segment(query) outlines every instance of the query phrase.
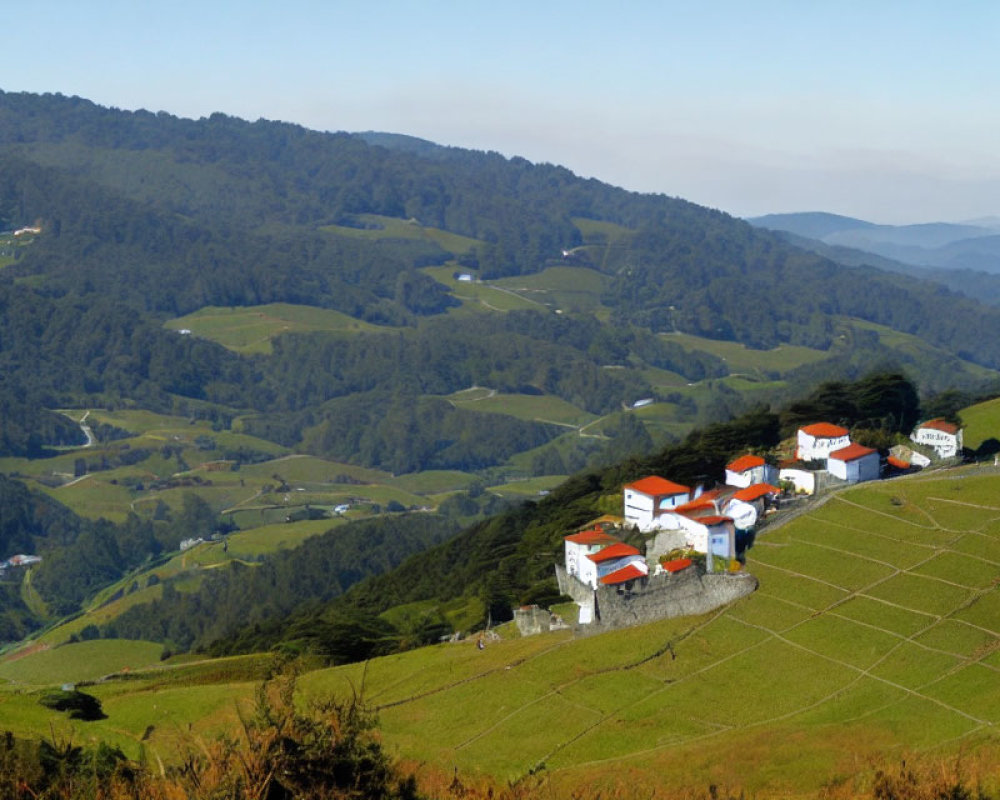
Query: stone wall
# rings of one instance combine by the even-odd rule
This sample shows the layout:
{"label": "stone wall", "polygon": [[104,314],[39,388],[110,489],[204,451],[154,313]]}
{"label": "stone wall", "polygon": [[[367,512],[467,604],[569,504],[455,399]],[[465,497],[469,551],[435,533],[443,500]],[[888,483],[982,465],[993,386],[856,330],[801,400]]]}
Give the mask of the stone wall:
{"label": "stone wall", "polygon": [[681,530],[661,530],[646,540],[646,557],[649,564],[654,565],[659,562],[659,557],[677,549],[686,548],[686,533]]}
{"label": "stone wall", "polygon": [[662,619],[708,613],[755,591],[758,586],[758,578],[748,573],[723,573],[705,574],[696,565],[677,573],[654,576],[635,582],[631,591],[613,587],[602,587],[596,591],[595,622],[590,626],[595,632],[632,626]]}
{"label": "stone wall", "polygon": [[552,615],[549,610],[543,609],[536,605],[532,605],[514,610],[514,620],[519,631],[522,636],[533,635],[550,631]]}
{"label": "stone wall", "polygon": [[637,625],[667,618],[708,613],[756,590],[758,582],[756,577],[748,573],[728,573],[706,574],[697,564],[678,573],[657,575],[634,581],[631,589],[603,586],[595,591],[575,578],[568,576],[560,566],[556,567],[560,591],[569,596],[581,607],[581,620],[589,611],[594,622],[576,627],[577,633],[588,634]]}

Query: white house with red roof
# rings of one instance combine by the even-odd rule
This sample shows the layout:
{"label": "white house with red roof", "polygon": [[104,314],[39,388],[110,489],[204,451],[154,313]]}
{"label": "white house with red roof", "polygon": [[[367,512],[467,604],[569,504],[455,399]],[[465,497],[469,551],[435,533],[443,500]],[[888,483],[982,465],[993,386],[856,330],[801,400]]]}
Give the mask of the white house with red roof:
{"label": "white house with red roof", "polygon": [[777,480],[777,471],[760,456],[748,454],[735,459],[726,466],[725,479],[726,484],[734,487],[745,488],[755,484],[772,483]]}
{"label": "white house with red roof", "polygon": [[799,428],[797,436],[797,458],[803,461],[826,460],[831,452],[845,447],[850,444],[849,431],[843,427],[824,422],[820,422]]}
{"label": "white house with red roof", "polygon": [[623,567],[605,575],[599,579],[602,586],[630,586],[634,581],[648,576],[649,572],[648,564],[645,560],[641,562],[632,562]]}
{"label": "white house with red roof", "polygon": [[588,585],[593,589],[597,588],[604,578],[620,571],[627,567],[633,567],[645,574],[649,574],[645,559],[637,548],[621,542],[617,542],[601,549],[597,552],[586,556],[580,563],[580,573],[577,577],[582,582]]}
{"label": "white house with red roof", "polygon": [[735,526],[738,530],[751,530],[763,515],[765,511],[781,493],[780,488],[768,483],[761,483],[738,490],[729,497],[722,506],[723,513],[733,519]]}
{"label": "white house with red roof", "polygon": [[921,423],[911,434],[910,439],[916,443],[932,447],[939,458],[952,458],[961,454],[963,447],[963,430],[958,426],[938,418]]}
{"label": "white house with red roof", "polygon": [[598,528],[592,530],[588,530],[564,537],[565,557],[565,567],[568,575],[580,579],[581,571],[588,568],[582,565],[588,557],[611,545],[620,543],[619,539]]}
{"label": "white house with red roof", "polygon": [[650,476],[623,486],[623,503],[625,524],[635,526],[645,533],[657,529],[657,518],[664,513],[684,504],[690,500],[691,491],[689,487],[681,485],[657,476]]}
{"label": "white house with red roof", "polygon": [[657,520],[658,529],[666,531],[677,531],[683,534],[686,546],[696,552],[713,554],[731,559],[735,558],[735,524],[732,517],[720,512],[720,506],[728,501],[728,496],[719,490],[712,490],[695,499],[659,516]]}
{"label": "white house with red roof", "polygon": [[836,477],[852,483],[880,479],[880,457],[877,450],[855,443],[834,451],[827,458],[827,471]]}

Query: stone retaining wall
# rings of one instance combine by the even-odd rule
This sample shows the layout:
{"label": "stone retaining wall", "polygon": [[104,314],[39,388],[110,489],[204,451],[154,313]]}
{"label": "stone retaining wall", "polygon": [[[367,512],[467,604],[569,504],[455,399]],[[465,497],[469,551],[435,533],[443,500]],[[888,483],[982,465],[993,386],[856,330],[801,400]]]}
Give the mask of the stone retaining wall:
{"label": "stone retaining wall", "polygon": [[632,582],[631,589],[602,586],[595,591],[575,578],[567,575],[561,566],[556,567],[560,591],[569,596],[581,607],[581,618],[585,618],[588,609],[593,620],[590,624],[577,626],[576,632],[584,635],[641,624],[667,618],[708,613],[756,590],[758,579],[750,573],[719,573],[707,574],[695,564],[681,572],[648,577]]}

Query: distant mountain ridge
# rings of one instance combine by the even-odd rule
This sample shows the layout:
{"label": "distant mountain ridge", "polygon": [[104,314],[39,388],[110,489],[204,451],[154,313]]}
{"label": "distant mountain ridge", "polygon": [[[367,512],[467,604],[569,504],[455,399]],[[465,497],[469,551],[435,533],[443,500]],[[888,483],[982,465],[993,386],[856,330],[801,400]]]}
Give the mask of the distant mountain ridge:
{"label": "distant mountain ridge", "polygon": [[[223,427],[239,416],[250,434],[314,454],[407,473],[425,468],[484,469],[512,457],[497,441],[515,442],[520,453],[549,444],[562,430],[535,418],[486,427],[475,410],[443,399],[472,385],[520,395],[548,395],[595,415],[617,414],[637,398],[653,397],[677,407],[688,425],[700,411],[678,390],[729,372],[721,358],[696,356],[664,334],[685,334],[767,350],[788,343],[828,354],[794,381],[859,373],[862,364],[892,360],[934,382],[949,374],[940,363],[956,356],[991,370],[1000,368],[1000,312],[906,276],[836,262],[720,212],[665,195],[637,194],[549,165],[387,133],[324,133],[285,123],[242,120],[218,113],[195,121],[166,114],[103,108],[82,98],[0,92],[0,231],[40,222],[42,232],[0,272],[0,367],[48,408],[111,405],[127,400],[162,412],[189,400],[205,404]],[[306,330],[277,334],[267,354],[235,354],[207,336],[179,337],[163,323],[208,308],[262,307],[276,302],[332,310],[382,329],[359,328],[348,336]],[[918,354],[882,344],[876,331],[851,328],[851,319],[891,328],[934,346]],[[515,288],[555,267],[544,302],[516,294]],[[562,302],[576,278],[598,278],[583,307]],[[715,391],[703,417],[726,416],[740,400]],[[825,215],[811,221],[825,230],[864,227],[859,221]],[[490,304],[472,293],[491,283],[503,300]],[[474,286],[450,280],[459,273],[475,273]]]}
{"label": "distant mountain ridge", "polygon": [[818,240],[829,245],[850,247],[915,266],[1000,272],[1000,223],[987,217],[981,224],[940,222],[906,225],[881,225],[858,219],[821,212],[773,214],[752,218],[747,221],[756,226]]}

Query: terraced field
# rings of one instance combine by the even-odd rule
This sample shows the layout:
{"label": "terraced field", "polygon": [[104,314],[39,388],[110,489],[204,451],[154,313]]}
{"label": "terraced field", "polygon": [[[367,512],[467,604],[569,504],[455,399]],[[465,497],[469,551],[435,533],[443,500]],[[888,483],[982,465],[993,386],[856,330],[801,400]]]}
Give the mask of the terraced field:
{"label": "terraced field", "polygon": [[[426,773],[485,774],[506,782],[534,772],[555,797],[583,786],[610,791],[624,780],[648,793],[658,786],[703,789],[709,784],[758,796],[813,796],[825,785],[853,795],[868,790],[875,770],[905,757],[915,762],[961,758],[986,770],[970,777],[991,784],[1000,747],[1000,491],[1000,471],[964,469],[872,484],[841,492],[804,516],[760,532],[747,565],[762,581],[758,592],[710,616],[672,620],[577,640],[569,631],[492,641],[480,652],[472,641],[435,646],[355,665],[310,672],[299,680],[306,695],[360,690],[379,711],[384,739],[393,750]],[[162,668],[88,688],[103,701],[109,719],[86,726],[86,736],[108,736],[134,753],[140,743],[168,761],[188,723],[197,735],[210,735],[236,720],[237,707],[251,696],[253,683],[249,673],[210,663],[187,671],[192,687]],[[25,675],[38,675],[37,682],[87,672],[71,658],[77,653],[100,672],[124,653],[98,654],[121,643],[96,642],[44,652],[0,665],[0,679],[23,681]],[[44,730],[56,717],[15,684],[0,685],[0,709],[17,731]],[[139,660],[156,658],[154,646],[127,645]]]}
{"label": "terraced field", "polygon": [[309,675],[313,689],[333,690],[363,680],[370,700],[380,707],[385,736],[410,759],[513,779],[542,766],[556,786],[612,785],[620,774],[647,786],[713,783],[758,792],[807,793],[823,780],[864,781],[853,765],[870,762],[873,754],[954,754],[960,749],[997,748],[1000,696],[1000,474],[957,473],[870,485],[838,494],[813,513],[763,533],[750,553],[749,567],[762,581],[758,592],[719,613],[702,618],[668,621],[579,641],[564,633],[496,643],[480,654],[471,646],[442,646],[369,664]]}

